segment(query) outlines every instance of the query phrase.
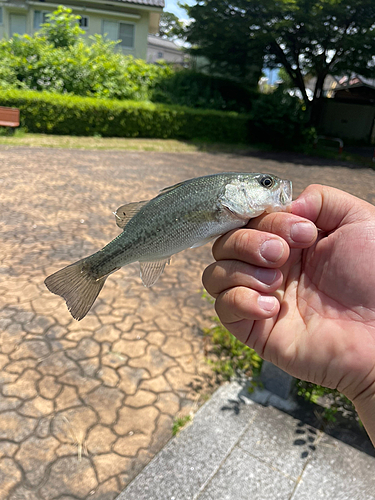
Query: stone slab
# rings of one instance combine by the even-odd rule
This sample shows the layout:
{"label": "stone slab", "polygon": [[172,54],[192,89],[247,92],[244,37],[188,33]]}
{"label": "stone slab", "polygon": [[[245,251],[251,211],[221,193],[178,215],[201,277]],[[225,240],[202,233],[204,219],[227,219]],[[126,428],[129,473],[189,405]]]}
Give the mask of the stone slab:
{"label": "stone slab", "polygon": [[192,425],[182,430],[179,435],[168,444],[164,449],[118,497],[117,500],[159,500],[163,499],[190,500],[196,496],[217,470],[257,413],[259,407],[248,399],[238,397],[244,387],[236,382],[222,386],[209,401],[196,414]]}
{"label": "stone slab", "polygon": [[[233,382],[220,388],[206,404],[200,409],[191,425],[185,429],[165,447],[115,500],[269,500],[375,500],[375,458],[331,437],[276,408],[262,405],[251,400],[246,386]],[[269,391],[264,391],[263,397],[258,390],[256,398],[268,404],[271,399]]]}
{"label": "stone slab", "polygon": [[217,473],[204,491],[195,498],[201,500],[276,500],[280,499],[284,500],[290,497],[295,487],[295,482],[278,470],[259,460],[254,457],[240,448],[236,447],[220,468]]}

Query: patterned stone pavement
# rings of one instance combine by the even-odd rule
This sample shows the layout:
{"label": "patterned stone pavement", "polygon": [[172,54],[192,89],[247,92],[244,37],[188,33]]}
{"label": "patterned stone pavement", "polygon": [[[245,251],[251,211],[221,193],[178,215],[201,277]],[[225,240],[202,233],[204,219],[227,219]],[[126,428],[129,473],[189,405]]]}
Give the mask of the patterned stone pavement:
{"label": "patterned stone pavement", "polygon": [[213,309],[201,296],[201,271],[212,260],[209,246],[187,251],[174,257],[159,282],[150,290],[142,286],[137,265],[128,266],[109,278],[92,311],[80,323],[71,318],[63,301],[46,290],[42,281],[48,274],[97,250],[119,233],[111,212],[123,203],[152,197],[162,188],[190,177],[223,171],[269,171],[293,180],[296,195],[312,181],[336,186],[373,202],[375,198],[375,172],[368,169],[339,168],[321,160],[272,155],[235,156],[198,153],[187,154],[143,153],[15,148],[1,147],[0,155],[0,499],[15,500],[112,500],[170,438],[173,417],[193,408],[202,392],[210,390],[210,373],[203,359],[204,344],[201,329],[209,324]]}

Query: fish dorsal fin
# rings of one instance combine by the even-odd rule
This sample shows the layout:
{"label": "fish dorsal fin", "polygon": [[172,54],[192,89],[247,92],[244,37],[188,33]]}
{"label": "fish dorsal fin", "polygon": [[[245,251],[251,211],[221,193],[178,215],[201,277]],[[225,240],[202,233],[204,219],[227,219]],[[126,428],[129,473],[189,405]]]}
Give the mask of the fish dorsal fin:
{"label": "fish dorsal fin", "polygon": [[129,221],[134,215],[140,211],[140,209],[148,203],[148,200],[145,201],[135,202],[122,205],[114,213],[116,219],[116,223],[120,228],[124,228]]}
{"label": "fish dorsal fin", "polygon": [[158,192],[161,194],[164,194],[173,190],[179,187],[183,184],[187,182],[188,181],[183,181],[171,186],[164,188]]}
{"label": "fish dorsal fin", "polygon": [[155,284],[163,272],[166,264],[169,263],[170,257],[158,261],[144,262],[140,262],[140,275],[143,283],[146,287],[150,287]]}

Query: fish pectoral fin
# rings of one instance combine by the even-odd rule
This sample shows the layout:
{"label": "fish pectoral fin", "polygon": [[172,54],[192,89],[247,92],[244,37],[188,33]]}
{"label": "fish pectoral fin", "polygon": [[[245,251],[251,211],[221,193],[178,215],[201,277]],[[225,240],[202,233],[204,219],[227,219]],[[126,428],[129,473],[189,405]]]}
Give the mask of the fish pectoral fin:
{"label": "fish pectoral fin", "polygon": [[220,236],[219,234],[217,235],[208,237],[196,243],[189,248],[197,248],[206,244],[213,240],[219,236]]}
{"label": "fish pectoral fin", "polygon": [[150,287],[155,284],[163,272],[166,264],[170,262],[170,257],[158,261],[144,262],[140,262],[140,275],[143,283],[145,287]]}
{"label": "fish pectoral fin", "polygon": [[123,229],[133,216],[140,211],[142,207],[148,203],[148,200],[138,202],[134,202],[122,205],[114,213],[116,219],[116,223],[119,227]]}

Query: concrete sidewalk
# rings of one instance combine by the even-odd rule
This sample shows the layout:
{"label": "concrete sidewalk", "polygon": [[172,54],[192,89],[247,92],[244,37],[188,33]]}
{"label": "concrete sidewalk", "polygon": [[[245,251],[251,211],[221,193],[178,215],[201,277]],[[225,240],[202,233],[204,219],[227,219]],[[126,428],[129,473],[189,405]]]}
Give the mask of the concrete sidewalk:
{"label": "concrete sidewalk", "polygon": [[364,453],[294,418],[271,405],[281,403],[270,393],[263,391],[254,398],[263,398],[263,405],[251,399],[246,387],[234,381],[221,387],[214,395],[196,414],[192,425],[182,430],[149,464],[117,498],[117,500],[279,500],[319,500],[323,499],[346,500],[375,500],[375,458]]}

